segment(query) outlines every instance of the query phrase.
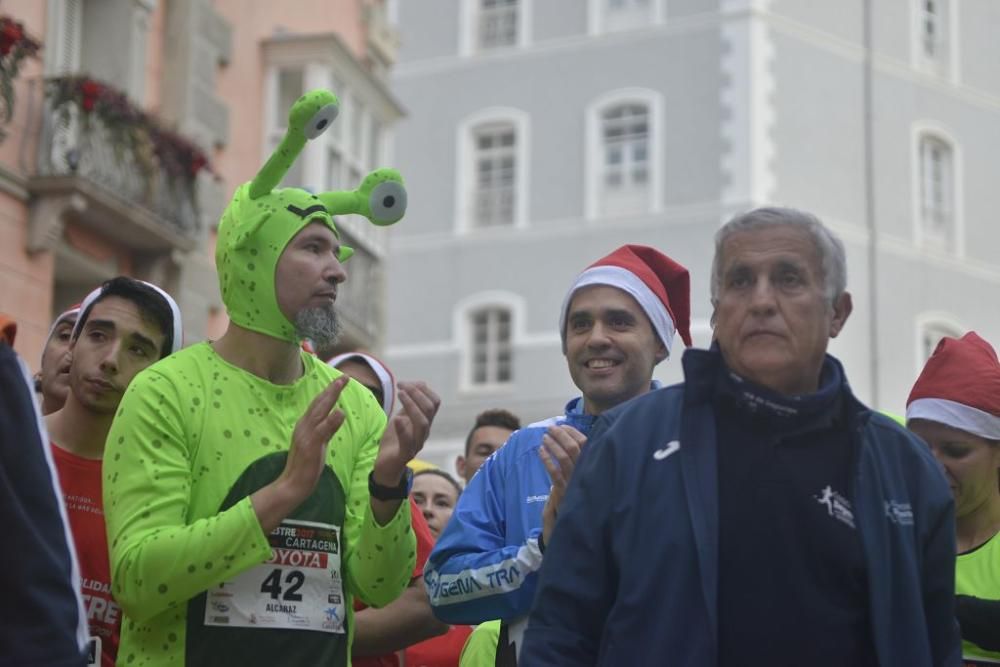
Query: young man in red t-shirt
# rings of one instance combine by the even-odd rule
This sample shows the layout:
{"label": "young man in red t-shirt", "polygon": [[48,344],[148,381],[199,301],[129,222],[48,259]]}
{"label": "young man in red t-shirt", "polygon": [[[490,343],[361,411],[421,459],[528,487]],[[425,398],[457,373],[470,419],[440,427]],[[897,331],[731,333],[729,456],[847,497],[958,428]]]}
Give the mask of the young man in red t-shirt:
{"label": "young man in red t-shirt", "polygon": [[47,416],[46,421],[52,444],[52,451],[80,564],[84,605],[94,649],[91,655],[104,667],[113,667],[117,654],[122,613],[111,595],[111,579],[102,498],[101,468],[106,438],[123,393],[133,378],[142,370],[180,347],[181,323],[176,302],[154,285],[125,277],[119,277],[108,281],[83,302],[70,345],[71,362],[69,376],[70,391],[62,408]]}

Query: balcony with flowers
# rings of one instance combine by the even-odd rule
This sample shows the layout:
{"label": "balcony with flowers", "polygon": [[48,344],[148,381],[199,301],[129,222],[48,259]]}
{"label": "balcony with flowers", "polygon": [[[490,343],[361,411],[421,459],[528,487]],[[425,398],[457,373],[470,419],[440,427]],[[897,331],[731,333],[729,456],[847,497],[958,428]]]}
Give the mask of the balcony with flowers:
{"label": "balcony with flowers", "polygon": [[36,57],[41,47],[40,42],[28,35],[23,23],[3,14],[0,18],[0,142],[5,139],[7,133],[3,126],[10,122],[13,116],[15,105],[15,89],[14,84],[26,59]]}
{"label": "balcony with flowers", "polygon": [[125,94],[109,84],[84,75],[69,75],[46,79],[44,83],[44,111],[41,126],[36,174],[30,179],[28,188],[36,198],[29,243],[35,250],[49,247],[60,236],[67,214],[80,223],[130,249],[144,254],[191,250],[198,243],[201,227],[196,187],[200,174],[212,172],[207,158],[200,146],[168,127],[153,114],[136,106]]}

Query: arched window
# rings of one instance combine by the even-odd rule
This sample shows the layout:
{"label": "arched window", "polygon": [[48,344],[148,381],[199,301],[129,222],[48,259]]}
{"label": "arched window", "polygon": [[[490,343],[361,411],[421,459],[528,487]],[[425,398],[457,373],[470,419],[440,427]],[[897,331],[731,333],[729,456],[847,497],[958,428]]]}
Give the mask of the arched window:
{"label": "arched window", "polygon": [[512,313],[509,308],[498,306],[490,306],[471,310],[468,316],[469,348],[468,381],[469,386],[484,386],[508,384],[513,381]]}
{"label": "arched window", "polygon": [[942,338],[946,337],[959,338],[968,330],[956,321],[949,313],[939,312],[927,312],[918,316],[916,320],[916,352],[915,356],[916,372],[919,373],[923,368],[926,362],[933,353]]}
{"label": "arched window", "polygon": [[924,231],[929,238],[947,238],[953,226],[954,218],[954,163],[953,152],[949,144],[937,137],[925,134],[921,139],[919,150],[921,180],[920,184],[921,212]]}
{"label": "arched window", "polygon": [[528,116],[519,109],[485,109],[460,122],[458,131],[459,159],[457,164],[456,203],[456,220],[459,231],[525,225],[527,212]]}
{"label": "arched window", "polygon": [[961,255],[963,242],[961,186],[961,163],[960,152],[955,142],[943,128],[933,123],[916,125],[914,132],[914,212],[916,237],[919,245],[941,248]]}
{"label": "arched window", "polygon": [[960,329],[952,325],[939,322],[932,322],[924,324],[921,333],[921,346],[920,353],[924,363],[931,356],[939,343],[943,338],[948,337],[957,338],[963,335]]}
{"label": "arched window", "polygon": [[606,98],[603,102],[592,105],[588,116],[589,138],[588,200],[587,207],[589,217],[624,215],[653,212],[658,208],[660,163],[659,144],[659,96],[651,91],[632,91]]}
{"label": "arched window", "polygon": [[919,69],[931,74],[953,78],[957,77],[957,66],[955,52],[955,31],[954,0],[912,0],[913,24],[912,48],[914,65]]}
{"label": "arched window", "polygon": [[472,189],[470,220],[475,227],[487,227],[512,225],[515,217],[517,162],[517,132],[513,124],[502,122],[484,124],[474,129],[472,138],[474,173],[472,180]]}
{"label": "arched window", "polygon": [[458,4],[460,15],[459,49],[460,55],[465,56],[525,46],[529,38],[531,11],[531,0],[461,0]]}
{"label": "arched window", "polygon": [[663,21],[663,0],[590,0],[589,15],[590,33],[594,35],[605,33],[636,29],[658,24]]}

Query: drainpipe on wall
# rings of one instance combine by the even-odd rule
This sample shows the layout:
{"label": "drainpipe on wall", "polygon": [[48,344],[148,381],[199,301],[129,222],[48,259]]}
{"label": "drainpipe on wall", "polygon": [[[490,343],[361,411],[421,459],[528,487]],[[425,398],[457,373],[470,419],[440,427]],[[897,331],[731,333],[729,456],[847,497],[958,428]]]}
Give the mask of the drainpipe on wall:
{"label": "drainpipe on wall", "polygon": [[869,312],[870,386],[871,395],[870,402],[873,407],[878,408],[880,403],[879,388],[879,347],[878,324],[879,320],[878,297],[878,261],[876,227],[875,191],[873,153],[874,128],[873,109],[873,0],[864,0],[863,33],[865,60],[863,74],[864,138],[865,215],[868,238]]}

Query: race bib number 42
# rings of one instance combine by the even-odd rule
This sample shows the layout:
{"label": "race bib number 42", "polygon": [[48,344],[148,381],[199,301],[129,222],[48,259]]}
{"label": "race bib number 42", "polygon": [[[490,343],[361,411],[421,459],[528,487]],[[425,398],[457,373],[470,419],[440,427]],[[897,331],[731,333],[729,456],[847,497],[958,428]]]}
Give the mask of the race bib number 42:
{"label": "race bib number 42", "polygon": [[346,609],[341,572],[340,543],[340,528],[333,525],[304,521],[286,520],[268,535],[273,555],[269,560],[208,591],[204,623],[211,626],[267,628],[320,631],[343,634]]}

